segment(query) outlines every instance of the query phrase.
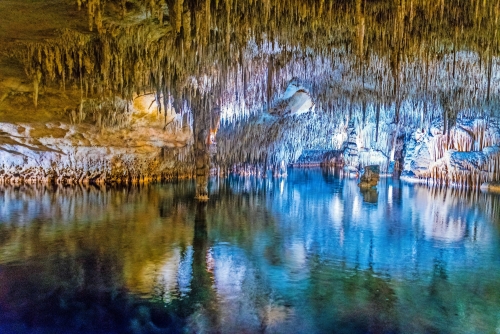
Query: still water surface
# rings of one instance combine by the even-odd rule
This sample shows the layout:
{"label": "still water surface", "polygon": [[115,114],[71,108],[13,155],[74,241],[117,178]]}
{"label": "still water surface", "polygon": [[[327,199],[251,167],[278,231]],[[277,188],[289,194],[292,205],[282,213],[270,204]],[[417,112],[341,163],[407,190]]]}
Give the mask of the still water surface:
{"label": "still water surface", "polygon": [[242,333],[500,333],[500,197],[496,195],[435,189],[404,184],[390,179],[381,179],[377,190],[361,193],[354,180],[341,178],[332,171],[310,170],[291,170],[287,179],[261,179],[237,177],[212,180],[211,199],[205,206],[193,201],[194,187],[192,182],[114,189],[81,188],[11,187],[0,188],[0,333]]}

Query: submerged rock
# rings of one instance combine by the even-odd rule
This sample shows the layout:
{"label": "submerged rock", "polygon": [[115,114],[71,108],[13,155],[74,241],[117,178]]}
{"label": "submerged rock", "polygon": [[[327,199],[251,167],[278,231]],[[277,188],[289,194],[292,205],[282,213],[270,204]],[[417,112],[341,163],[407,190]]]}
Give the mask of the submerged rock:
{"label": "submerged rock", "polygon": [[360,179],[359,187],[362,189],[367,189],[372,188],[377,186],[380,176],[380,167],[377,165],[371,165],[364,168],[364,172]]}

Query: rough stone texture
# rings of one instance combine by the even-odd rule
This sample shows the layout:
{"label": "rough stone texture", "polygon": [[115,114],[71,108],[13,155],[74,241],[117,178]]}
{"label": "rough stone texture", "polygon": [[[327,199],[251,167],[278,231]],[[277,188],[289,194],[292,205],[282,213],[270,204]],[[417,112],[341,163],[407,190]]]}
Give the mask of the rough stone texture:
{"label": "rough stone texture", "polygon": [[[0,6],[0,122],[15,125],[48,124],[56,137],[67,140],[57,123],[91,127],[74,130],[90,142],[89,150],[81,159],[97,165],[92,177],[100,181],[105,169],[111,174],[110,160],[122,161],[116,175],[156,175],[154,163],[149,161],[164,148],[178,145],[169,139],[130,140],[130,144],[117,144],[125,138],[113,137],[94,145],[90,132],[129,127],[129,112],[102,108],[106,101],[118,98],[130,103],[137,94],[152,94],[155,108],[164,112],[173,107],[179,113],[195,116],[191,105],[208,100],[206,108],[219,107],[221,121],[229,125],[225,131],[211,133],[228,139],[217,138],[215,160],[220,168],[254,165],[257,169],[278,168],[298,160],[304,149],[341,150],[346,171],[354,175],[365,165],[376,163],[386,173],[399,159],[401,139],[418,127],[425,129],[424,141],[407,145],[406,177],[428,179],[451,184],[476,184],[497,178],[496,155],[483,148],[498,145],[491,133],[486,134],[479,125],[460,123],[445,141],[443,132],[459,117],[498,113],[500,76],[495,69],[498,62],[498,50],[485,42],[497,39],[498,2],[484,0],[481,6],[464,6],[462,1],[442,1],[441,6],[431,6],[427,0],[417,0],[397,5],[389,1],[328,1],[305,3],[299,0],[281,1],[164,1],[40,0],[26,1],[2,0]],[[43,154],[55,156],[31,159],[43,161],[44,167],[28,162],[48,174],[45,161],[56,164],[58,177],[65,168],[76,168],[64,159],[69,154],[79,155],[62,144],[48,143],[44,136],[29,133],[52,151]],[[24,170],[7,140],[22,140],[7,132],[3,153],[9,180],[18,173],[9,169],[17,166]],[[177,157],[164,149],[162,156],[174,159],[171,164],[193,161],[192,152],[178,152]],[[447,150],[483,152],[485,156],[456,154]],[[138,150],[148,140],[155,149],[149,152]],[[47,152],[46,148],[30,142],[28,149]],[[109,146],[111,156],[95,148]],[[440,118],[445,123],[435,128],[435,120]],[[460,49],[450,49],[451,39]],[[405,45],[396,53],[393,45]],[[86,143],[75,143],[79,147],[87,147]],[[479,137],[491,140],[486,145]],[[89,107],[88,115],[81,111]],[[120,170],[126,164],[126,173]]]}
{"label": "rough stone texture", "polygon": [[[416,177],[418,178],[428,172],[429,167],[431,162],[431,158],[429,150],[426,141],[416,140],[410,140],[407,144],[406,151],[406,155],[404,160],[403,175],[410,177]],[[417,131],[416,138],[421,138],[421,134]]]}
{"label": "rough stone texture", "polygon": [[442,132],[442,122],[435,121],[429,129],[424,131],[420,129],[415,132],[406,147],[406,152],[402,179],[414,182],[426,182],[444,184],[462,187],[478,187],[487,182],[498,181],[500,177],[500,128],[498,118],[469,118],[458,120],[456,125],[450,129],[449,135]]}
{"label": "rough stone texture", "polygon": [[380,176],[380,169],[378,165],[371,165],[369,166],[365,166],[364,168],[364,172],[360,178],[359,187],[363,189],[367,189],[372,188],[377,186]]}
{"label": "rough stone texture", "polygon": [[353,174],[357,174],[359,171],[359,155],[358,146],[356,141],[357,137],[357,133],[352,122],[348,126],[347,132],[348,136],[346,141],[343,145],[342,151],[344,163],[344,170],[348,173]]}
{"label": "rough stone texture", "polygon": [[178,124],[177,116],[170,115],[173,124],[167,128],[163,125],[163,120],[158,118],[157,114],[141,107],[145,103],[141,103],[139,98],[131,108],[132,112],[127,126],[110,128],[98,127],[91,123],[85,122],[74,124],[59,121],[40,123],[18,121],[11,123],[0,123],[0,183],[21,183],[52,182],[64,184],[87,183],[143,182],[180,177],[188,177],[193,174],[192,162],[189,151],[192,134],[190,127]]}

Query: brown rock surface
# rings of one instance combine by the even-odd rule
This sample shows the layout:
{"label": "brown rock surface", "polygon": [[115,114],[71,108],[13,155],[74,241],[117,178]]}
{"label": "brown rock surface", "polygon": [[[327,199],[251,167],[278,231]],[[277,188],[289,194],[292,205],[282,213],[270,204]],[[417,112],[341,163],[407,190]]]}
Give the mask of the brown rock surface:
{"label": "brown rock surface", "polygon": [[379,174],[380,174],[378,165],[372,165],[368,166],[364,166],[364,172],[360,179],[359,186],[360,188],[365,189],[376,187],[378,183],[379,179]]}

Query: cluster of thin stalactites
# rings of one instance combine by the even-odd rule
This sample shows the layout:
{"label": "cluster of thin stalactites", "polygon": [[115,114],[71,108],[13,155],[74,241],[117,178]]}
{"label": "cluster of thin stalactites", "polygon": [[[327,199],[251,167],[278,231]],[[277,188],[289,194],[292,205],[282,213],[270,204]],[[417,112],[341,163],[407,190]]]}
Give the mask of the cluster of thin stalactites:
{"label": "cluster of thin stalactites", "polygon": [[[360,132],[368,122],[376,123],[374,144],[388,156],[401,129],[410,126],[426,127],[437,117],[444,119],[443,131],[449,134],[459,116],[481,113],[491,113],[498,101],[498,82],[495,69],[498,65],[498,21],[500,1],[447,1],[412,0],[377,2],[320,0],[316,1],[255,1],[221,0],[191,1],[186,0],[120,1],[122,18],[129,14],[127,7],[145,11],[146,18],[122,24],[120,19],[105,17],[106,0],[78,0],[78,7],[87,9],[90,30],[97,30],[93,35],[64,30],[59,38],[41,43],[24,44],[15,54],[23,62],[27,74],[33,81],[33,101],[37,106],[39,85],[59,85],[63,90],[76,85],[81,93],[80,107],[96,99],[113,100],[116,95],[127,101],[144,92],[153,92],[159,113],[175,107],[177,113],[198,113],[200,109],[221,108],[221,122],[233,124],[250,119],[263,111],[273,109],[291,79],[299,77],[313,98],[317,113],[323,113],[333,127],[344,127],[347,119],[357,118]],[[293,160],[297,148],[294,139],[303,138],[329,148],[333,138],[327,134],[321,139],[310,139],[311,135],[301,133],[324,127],[306,126],[298,121],[289,128],[299,132],[289,136],[287,148],[279,146],[282,142],[269,139],[290,131],[271,129],[265,146],[255,145],[255,134],[252,130],[241,143],[241,151],[222,148],[232,144],[219,141],[219,159],[221,163],[244,162],[274,164]],[[92,120],[99,126],[126,125],[126,120],[103,116],[115,114],[95,108]],[[79,111],[75,110],[72,121],[82,121]],[[397,132],[389,137],[382,131],[384,127]],[[454,140],[461,147],[470,147],[459,140]],[[387,126],[391,123],[401,124],[403,128]]]}
{"label": "cluster of thin stalactites", "polygon": [[[396,103],[396,118],[402,117],[400,107],[405,99],[440,101],[452,120],[456,110],[494,99],[495,87],[491,87],[498,54],[497,26],[499,1],[457,1],[452,4],[444,1],[409,0],[372,4],[360,1],[265,1],[210,0],[199,2],[183,0],[120,1],[124,10],[129,2],[147,13],[149,18],[126,24],[104,17],[106,0],[78,0],[78,6],[87,9],[91,27],[97,26],[98,33],[93,35],[65,31],[58,40],[26,45],[21,54],[28,75],[33,79],[36,105],[38,85],[58,82],[64,90],[67,82],[77,83],[84,97],[91,95],[105,96],[116,95],[129,99],[137,92],[154,91],[158,97],[158,109],[166,110],[170,96],[178,108],[182,110],[184,100],[199,106],[198,100],[208,96],[211,104],[236,109],[234,119],[271,105],[274,98],[292,77],[299,77],[309,82],[319,104],[326,110],[339,99]],[[343,89],[339,92],[333,87],[340,77]],[[452,96],[452,103],[442,96]]]}

